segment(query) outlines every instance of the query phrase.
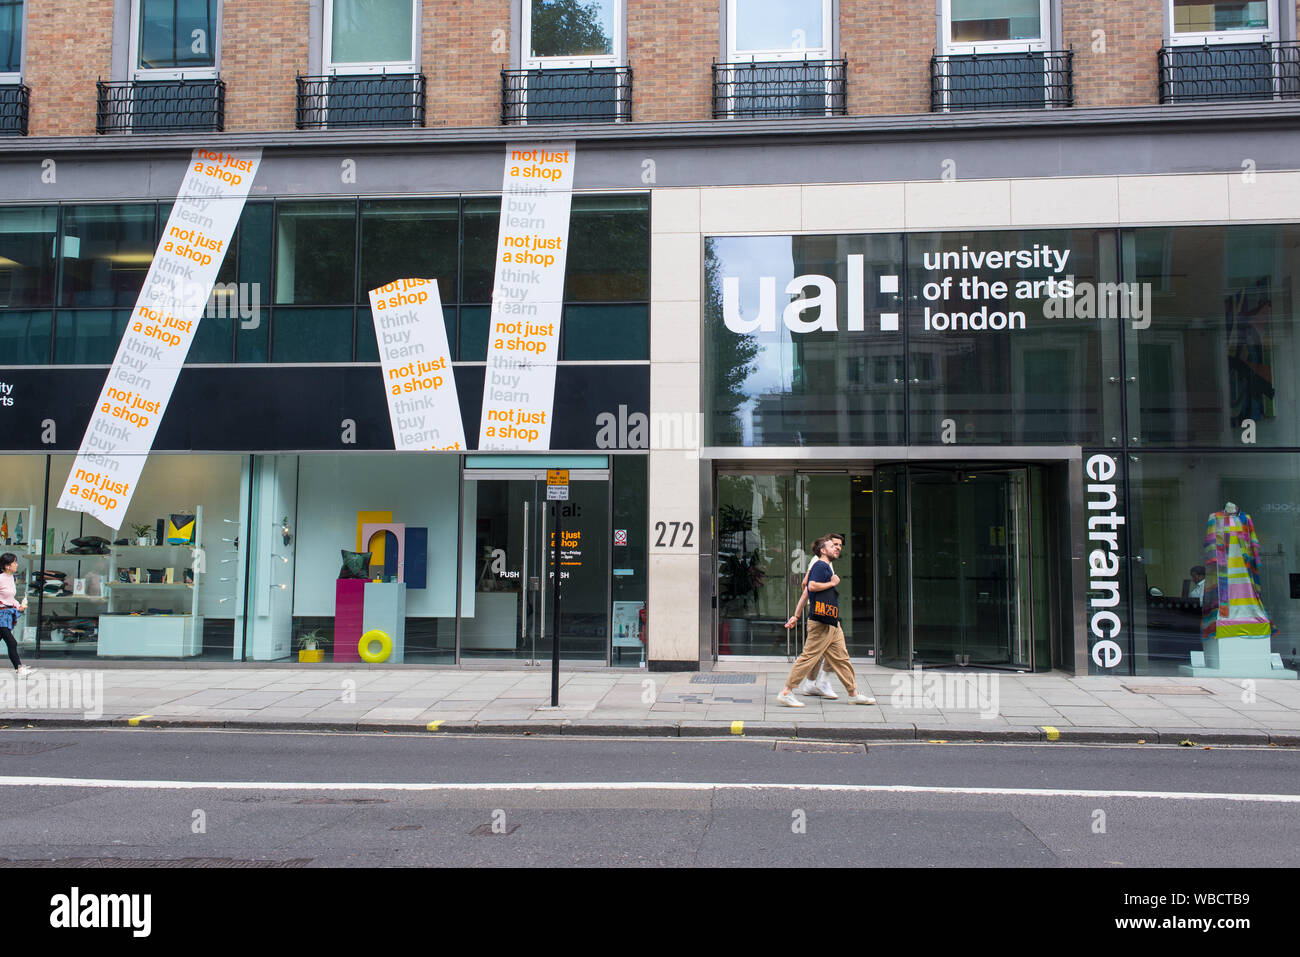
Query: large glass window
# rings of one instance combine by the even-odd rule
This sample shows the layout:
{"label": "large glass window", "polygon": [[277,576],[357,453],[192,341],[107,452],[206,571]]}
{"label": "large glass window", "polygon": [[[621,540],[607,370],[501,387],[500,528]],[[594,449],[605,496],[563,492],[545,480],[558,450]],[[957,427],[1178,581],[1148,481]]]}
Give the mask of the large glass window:
{"label": "large glass window", "polygon": [[57,207],[0,207],[0,310],[36,306],[49,306],[54,304],[54,259]]}
{"label": "large glass window", "polygon": [[898,277],[902,274],[903,244],[901,235],[862,236],[710,237],[705,241],[705,432],[707,445],[900,445],[903,438],[903,334],[897,320],[899,310]]}
{"label": "large glass window", "polygon": [[1276,40],[1276,21],[1274,17],[1272,0],[1169,0],[1173,42],[1246,42],[1250,40]]}
{"label": "large glass window", "polygon": [[133,67],[136,71],[211,71],[216,65],[216,42],[217,0],[135,0],[133,7],[134,28],[133,41],[134,54]]}
{"label": "large glass window", "polygon": [[62,264],[62,286],[61,305],[77,307],[132,307],[152,261],[156,245],[156,204],[149,203],[70,206],[64,208],[60,248]]}
{"label": "large glass window", "polygon": [[1047,0],[948,0],[944,3],[945,21],[945,47],[1017,42],[1023,50],[1026,44],[1040,44],[1045,41],[1048,10]]}
{"label": "large glass window", "polygon": [[728,0],[727,15],[728,57],[729,61],[796,59],[826,59],[831,55],[832,21],[830,0]]}
{"label": "large glass window", "polygon": [[23,16],[24,0],[0,0],[0,78],[9,73],[15,75],[20,74],[22,63]]}
{"label": "large glass window", "polygon": [[389,72],[415,72],[418,59],[418,29],[415,20],[415,0],[325,0],[325,64],[328,72],[364,72],[385,70]]}
{"label": "large glass window", "polygon": [[1294,671],[1300,661],[1300,515],[1300,457],[1289,453],[1256,453],[1243,451],[1195,454],[1147,452],[1130,457],[1135,620],[1133,642],[1135,673],[1235,677],[1269,677],[1280,663]]}
{"label": "large glass window", "polygon": [[1295,293],[1300,277],[1300,227],[1289,225],[1246,225],[1226,227],[1165,227],[1125,231],[1122,245],[1125,270],[1149,305],[1149,319],[1125,323],[1129,438],[1145,446],[1300,446],[1300,394],[1287,371],[1300,362],[1300,306]]}
{"label": "large glass window", "polygon": [[525,68],[582,65],[614,65],[619,55],[622,24],[622,0],[524,0],[522,20],[524,61]]}

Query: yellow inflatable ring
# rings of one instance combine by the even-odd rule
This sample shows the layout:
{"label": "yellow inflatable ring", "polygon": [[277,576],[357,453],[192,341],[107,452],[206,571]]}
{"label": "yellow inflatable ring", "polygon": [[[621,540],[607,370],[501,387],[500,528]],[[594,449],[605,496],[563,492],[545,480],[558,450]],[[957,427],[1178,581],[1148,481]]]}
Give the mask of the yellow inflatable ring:
{"label": "yellow inflatable ring", "polygon": [[[382,663],[390,657],[393,649],[392,639],[383,631],[376,629],[363,633],[358,645],[358,653],[362,660],[369,663]],[[371,651],[371,645],[378,642],[378,651]]]}

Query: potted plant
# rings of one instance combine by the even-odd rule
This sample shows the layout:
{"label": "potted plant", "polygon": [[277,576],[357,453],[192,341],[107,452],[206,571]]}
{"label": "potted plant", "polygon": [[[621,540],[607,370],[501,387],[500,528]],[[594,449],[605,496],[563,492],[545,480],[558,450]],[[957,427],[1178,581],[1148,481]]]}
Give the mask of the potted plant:
{"label": "potted plant", "polygon": [[152,544],[151,531],[152,533],[152,526],[146,523],[131,523],[130,526],[136,536],[136,544],[139,546],[148,546]]}
{"label": "potted plant", "polygon": [[298,640],[299,646],[299,661],[305,663],[323,662],[324,658],[324,647],[329,643],[329,639],[314,629],[299,636]]}

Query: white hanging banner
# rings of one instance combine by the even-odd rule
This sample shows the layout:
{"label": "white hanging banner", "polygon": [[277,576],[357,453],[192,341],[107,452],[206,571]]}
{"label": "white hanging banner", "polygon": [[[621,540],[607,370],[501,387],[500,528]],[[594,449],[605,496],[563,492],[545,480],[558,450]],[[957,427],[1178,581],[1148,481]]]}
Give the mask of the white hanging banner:
{"label": "white hanging banner", "polygon": [[437,280],[409,278],[396,280],[369,292],[396,450],[464,450],[465,436]]}
{"label": "white hanging banner", "polygon": [[87,512],[115,531],[122,526],[139,478],[229,246],[260,162],[261,150],[222,151],[201,149],[195,150],[109,373],[57,507],[62,509]]}
{"label": "white hanging banner", "polygon": [[543,144],[512,144],[507,147],[478,450],[549,450],[567,253],[574,164],[573,142]]}

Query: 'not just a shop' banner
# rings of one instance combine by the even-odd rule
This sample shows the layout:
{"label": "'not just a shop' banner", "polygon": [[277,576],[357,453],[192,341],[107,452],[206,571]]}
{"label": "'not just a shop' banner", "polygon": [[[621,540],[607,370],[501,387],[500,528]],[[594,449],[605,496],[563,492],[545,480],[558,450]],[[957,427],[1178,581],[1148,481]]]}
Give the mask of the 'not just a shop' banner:
{"label": "'not just a shop' banner", "polygon": [[573,180],[574,148],[573,142],[541,145],[511,144],[507,148],[478,449],[547,450],[550,444]]}
{"label": "'not just a shop' banner", "polygon": [[261,159],[261,149],[228,152],[200,149],[194,152],[159,244],[58,504],[58,508],[89,513],[115,531],[122,526],[134,491],[232,238]]}
{"label": "'not just a shop' banner", "polygon": [[449,345],[437,281],[432,279],[410,278],[395,280],[369,292],[394,440],[396,450],[464,450],[465,437],[456,385],[452,372]]}

